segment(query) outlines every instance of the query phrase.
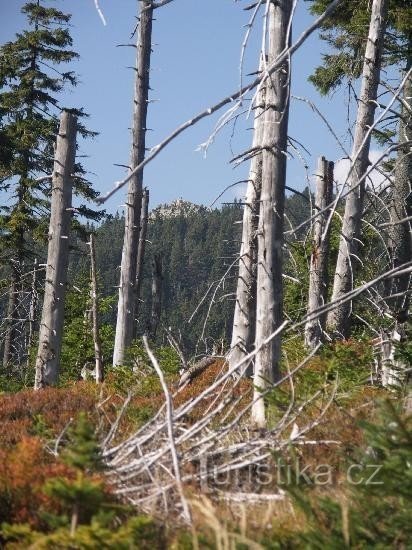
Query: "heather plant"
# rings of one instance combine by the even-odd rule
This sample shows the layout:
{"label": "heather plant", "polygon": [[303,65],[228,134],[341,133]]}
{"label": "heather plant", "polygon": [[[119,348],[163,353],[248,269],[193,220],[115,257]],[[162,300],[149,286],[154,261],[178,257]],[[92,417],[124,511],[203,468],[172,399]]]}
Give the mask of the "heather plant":
{"label": "heather plant", "polygon": [[412,513],[412,417],[403,415],[398,402],[387,401],[382,405],[380,419],[377,423],[362,422],[366,443],[362,451],[354,451],[348,464],[348,472],[352,465],[353,475],[345,487],[345,498],[323,497],[312,500],[303,486],[299,486],[292,492],[295,502],[305,513],[309,526],[298,538],[294,547],[316,549],[357,548],[408,548],[412,537],[412,528],[410,520]]}
{"label": "heather plant", "polygon": [[[99,473],[103,470],[103,463],[101,458],[99,445],[94,428],[84,413],[80,413],[76,422],[68,432],[68,440],[60,455],[61,462],[67,468],[66,475],[52,477],[45,482],[41,490],[48,505],[37,512],[44,526],[42,531],[33,529],[29,523],[3,523],[0,532],[7,548],[24,548],[32,545],[37,548],[97,548],[140,548],[157,547],[161,540],[161,530],[150,518],[138,517],[130,518],[129,508],[119,504],[110,493]],[[60,513],[50,512],[55,508]],[[55,503],[53,508],[50,503]]]}

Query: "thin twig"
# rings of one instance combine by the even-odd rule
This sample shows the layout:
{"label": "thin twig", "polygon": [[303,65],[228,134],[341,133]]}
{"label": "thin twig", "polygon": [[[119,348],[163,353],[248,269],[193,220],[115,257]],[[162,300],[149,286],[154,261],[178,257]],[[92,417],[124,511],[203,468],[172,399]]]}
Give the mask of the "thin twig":
{"label": "thin twig", "polygon": [[157,360],[149,346],[147,336],[143,336],[143,341],[145,349],[154,368],[160,380],[165,397],[166,405],[167,426],[170,446],[170,450],[172,457],[176,483],[182,504],[184,518],[187,522],[191,523],[191,517],[187,501],[184,494],[180,471],[179,461],[174,440],[173,425],[173,405],[169,390],[165,381],[163,373]]}

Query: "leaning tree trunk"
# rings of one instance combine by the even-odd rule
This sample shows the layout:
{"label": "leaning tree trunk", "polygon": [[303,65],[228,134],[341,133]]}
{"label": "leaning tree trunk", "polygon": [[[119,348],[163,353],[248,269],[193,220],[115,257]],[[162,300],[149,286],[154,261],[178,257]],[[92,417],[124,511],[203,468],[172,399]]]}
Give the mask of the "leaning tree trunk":
{"label": "leaning tree trunk", "polygon": [[[125,227],[120,274],[119,293],[115,341],[113,360],[113,366],[121,365],[124,363],[126,349],[131,345],[134,332],[136,294],[135,289],[142,196],[143,170],[133,176],[129,183],[125,215]],[[153,10],[150,0],[140,0],[140,17],[138,29],[136,70],[132,140],[132,148],[130,166],[131,171],[143,161],[145,154],[145,146],[147,111],[149,91],[149,80]]]}
{"label": "leaning tree trunk", "polygon": [[322,340],[325,327],[325,315],[316,316],[317,310],[326,303],[328,286],[329,231],[325,231],[329,214],[327,207],[330,203],[332,199],[333,189],[333,162],[327,161],[324,157],[320,157],[318,161],[316,180],[315,208],[317,216],[313,225],[313,238],[310,264],[308,302],[307,312],[309,317],[305,327],[305,343],[310,349],[314,349]]}
{"label": "leaning tree trunk", "polygon": [[[255,346],[258,351],[255,358],[254,381],[255,387],[254,398],[255,402],[252,408],[252,422],[261,428],[266,425],[265,406],[260,392],[266,388],[269,383],[278,379],[280,375],[279,365],[281,352],[281,335],[272,338],[269,343],[264,343],[281,324],[283,313],[283,287],[282,278],[285,186],[286,174],[286,159],[289,101],[289,89],[290,67],[287,62],[267,79],[265,112],[262,149],[262,183],[258,232],[257,298],[256,303],[256,335]],[[272,63],[289,44],[290,19],[292,15],[292,3],[288,0],[280,0],[275,3],[271,2],[269,8],[268,33],[268,64]]]}
{"label": "leaning tree trunk", "polygon": [[[395,165],[394,180],[392,188],[390,210],[390,223],[388,248],[390,252],[393,269],[411,260],[412,252],[412,233],[410,216],[412,215],[412,146],[412,74],[409,74],[404,86],[403,101],[399,126],[399,149]],[[396,320],[401,323],[407,320],[410,299],[408,292],[410,284],[410,274],[407,273],[390,279],[390,295],[394,297],[389,300],[390,308]],[[409,59],[406,69],[407,73],[412,67],[412,59]],[[412,49],[412,40],[410,45]]]}
{"label": "leaning tree trunk", "polygon": [[[136,292],[135,314],[136,318],[139,308],[140,298],[143,275],[144,258],[145,254],[146,242],[148,223],[149,197],[149,189],[145,188],[143,191],[143,195],[141,213],[140,231],[139,238],[137,260],[135,294]],[[137,330],[137,321],[134,325],[135,327],[135,335]]]}
{"label": "leaning tree trunk", "polygon": [[155,255],[152,262],[152,296],[151,317],[149,331],[151,339],[155,339],[160,322],[161,315],[162,293],[162,283],[163,279],[162,266],[162,259],[160,255]]}
{"label": "leaning tree trunk", "polygon": [[94,237],[94,235],[90,233],[90,239],[89,243],[90,247],[90,259],[91,291],[91,301],[92,323],[92,329],[95,357],[95,379],[96,383],[102,383],[104,377],[102,351],[99,327],[99,312],[98,289],[97,277],[96,260]]}
{"label": "leaning tree trunk", "polygon": [[[265,94],[263,86],[256,102],[255,111],[252,150],[253,156],[251,162],[243,215],[242,236],[240,251],[238,276],[231,345],[228,360],[230,368],[236,366],[252,349],[255,337],[256,317],[256,286],[257,264],[257,232],[258,226],[262,171],[262,155],[261,148],[263,133],[264,109]],[[241,370],[249,375],[253,373],[248,365],[244,365]]]}
{"label": "leaning tree trunk", "polygon": [[[332,300],[338,301],[353,288],[357,267],[356,257],[359,252],[359,244],[361,237],[361,223],[363,211],[365,190],[365,176],[368,166],[371,135],[370,130],[373,124],[378,90],[387,6],[387,0],[373,0],[372,11],[363,68],[362,81],[351,159],[351,171],[348,178],[349,192],[346,201],[338,256],[335,273]],[[340,304],[329,313],[327,321],[328,329],[337,335],[346,337],[350,334],[351,320],[350,314],[352,305],[350,301]]]}
{"label": "leaning tree trunk", "polygon": [[69,237],[71,221],[72,177],[75,161],[77,120],[75,116],[67,111],[63,111],[60,120],[59,132],[57,138],[52,184],[51,211],[49,229],[49,237],[44,298],[39,334],[39,345],[36,361],[35,390],[58,383],[60,357],[61,349],[68,264],[69,244]]}

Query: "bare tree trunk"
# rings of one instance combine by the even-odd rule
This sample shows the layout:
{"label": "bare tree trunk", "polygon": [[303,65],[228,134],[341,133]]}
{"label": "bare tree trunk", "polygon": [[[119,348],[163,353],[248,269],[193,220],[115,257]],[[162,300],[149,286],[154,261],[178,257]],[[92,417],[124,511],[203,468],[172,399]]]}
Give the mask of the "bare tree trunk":
{"label": "bare tree trunk", "polygon": [[[148,223],[149,199],[149,189],[145,188],[143,192],[140,229],[137,258],[136,279],[136,283],[135,287],[136,295],[135,316],[137,317],[138,312],[143,274],[143,270],[146,242]],[[134,325],[137,330],[137,322]]]}
{"label": "bare tree trunk", "polygon": [[[252,409],[252,422],[259,427],[265,427],[266,423],[264,400],[259,398],[261,389],[265,389],[270,382],[278,379],[280,375],[279,366],[281,350],[281,336],[277,336],[264,345],[265,340],[281,325],[283,313],[283,288],[282,275],[283,257],[284,209],[286,170],[286,159],[289,101],[289,88],[290,66],[287,62],[268,78],[266,88],[266,101],[262,150],[262,182],[258,234],[257,296],[256,315],[256,336],[255,345],[258,350],[255,361],[254,379],[255,389],[254,396],[256,400]],[[271,2],[269,7],[268,36],[268,64],[272,63],[288,45],[290,41],[292,3],[288,0],[280,0],[276,3]]]}
{"label": "bare tree trunk", "polygon": [[99,326],[99,313],[98,290],[95,249],[94,236],[91,232],[90,237],[90,254],[91,276],[91,300],[92,322],[92,328],[95,357],[95,378],[97,384],[103,382],[104,376],[103,364]]}
{"label": "bare tree trunk", "polygon": [[[329,234],[329,230],[324,234],[329,213],[326,210],[327,205],[331,203],[333,191],[333,162],[328,161],[323,157],[319,157],[318,162],[316,180],[315,213],[321,212],[314,221],[313,228],[313,235],[312,250],[310,262],[308,303],[307,311],[309,315],[325,304],[327,299],[328,281]],[[317,318],[308,320],[305,327],[305,343],[310,349],[314,349],[323,339],[323,332],[325,328],[325,315]]]}
{"label": "bare tree trunk", "polygon": [[34,339],[36,316],[36,312],[38,296],[37,291],[37,267],[38,263],[37,258],[34,261],[32,278],[31,293],[30,303],[29,310],[28,334],[27,345],[27,357],[26,364],[28,368],[30,364],[30,351],[33,344]]}
{"label": "bare tree trunk", "polygon": [[[412,231],[410,219],[412,212],[412,149],[411,145],[412,137],[412,78],[410,74],[405,83],[403,93],[403,99],[399,124],[399,148],[394,171],[394,180],[392,184],[390,206],[390,220],[388,246],[391,258],[391,268],[399,267],[410,260],[412,255]],[[405,403],[406,412],[410,411],[412,404],[412,389],[411,382],[412,378],[407,371],[407,365],[399,359],[395,359],[395,342],[406,341],[408,337],[407,329],[405,324],[409,317],[410,295],[410,274],[403,274],[388,280],[387,290],[389,297],[387,301],[392,314],[396,321],[394,329],[387,337],[387,362],[383,361],[382,378],[382,385],[388,387],[405,385],[407,397]],[[406,67],[406,72],[410,71],[412,64],[412,59],[410,55]],[[411,39],[408,46],[412,47]]]}
{"label": "bare tree trunk", "polygon": [[[264,110],[265,94],[263,87],[257,99],[255,108],[254,129],[252,146],[253,156],[251,162],[243,215],[242,238],[240,250],[239,267],[231,346],[228,361],[230,367],[236,366],[251,350],[254,344],[256,321],[256,288],[257,266],[257,234],[259,215],[262,172],[262,153],[261,148],[263,133]],[[250,365],[245,365],[243,369],[249,377],[253,372]]]}
{"label": "bare tree trunk", "polygon": [[161,312],[162,296],[162,283],[163,279],[162,268],[162,259],[160,255],[155,255],[152,262],[152,302],[151,313],[150,330],[149,330],[151,339],[154,340],[156,336],[158,327],[160,323]]}
{"label": "bare tree trunk", "polygon": [[16,312],[18,300],[18,295],[19,269],[14,261],[11,266],[11,279],[8,294],[8,298],[6,314],[6,324],[3,348],[3,368],[7,371],[8,368],[11,361],[12,351],[12,347],[14,339],[14,317]]}
{"label": "bare tree trunk", "polygon": [[49,236],[44,299],[39,334],[39,346],[36,360],[35,389],[39,389],[57,383],[59,378],[60,356],[61,350],[68,263],[69,245],[69,237],[71,221],[72,175],[75,161],[77,121],[76,117],[67,111],[63,111],[60,120],[60,126],[57,138],[52,184],[51,212],[49,230]]}
{"label": "bare tree trunk", "polygon": [[[351,190],[346,200],[339,250],[334,279],[332,300],[338,300],[353,288],[357,267],[356,257],[359,252],[359,244],[361,237],[361,221],[363,212],[365,189],[365,180],[358,183],[367,170],[369,162],[369,153],[371,136],[369,132],[374,120],[378,87],[380,78],[381,59],[387,7],[387,0],[374,0],[373,3],[368,37],[363,68],[362,81],[351,159],[351,172],[348,179],[348,185]],[[339,305],[329,313],[327,321],[329,330],[340,336],[346,337],[350,334],[351,320],[350,314],[352,305],[349,301]]]}
{"label": "bare tree trunk", "polygon": [[[395,165],[394,178],[390,207],[390,225],[388,247],[391,255],[392,263],[391,268],[397,267],[409,261],[412,255],[412,237],[411,220],[404,220],[412,215],[412,149],[411,145],[412,139],[412,78],[410,74],[405,83],[403,94],[403,102],[399,124],[399,143],[400,147]],[[406,274],[390,279],[390,295],[394,297],[390,299],[390,308],[397,321],[403,324],[407,319],[410,300],[408,292],[410,285],[410,274]],[[408,60],[406,71],[409,71],[412,65],[412,59]],[[409,46],[412,48],[412,41]]]}
{"label": "bare tree trunk", "polygon": [[[117,319],[113,363],[114,367],[124,363],[126,349],[131,345],[134,332],[136,294],[135,290],[141,208],[142,202],[142,192],[143,170],[132,178],[129,183],[125,216],[125,227],[121,265]],[[150,0],[140,0],[140,16],[138,30],[136,70],[132,140],[132,147],[130,169],[132,170],[143,161],[145,154],[145,144],[147,111],[149,91],[149,78],[151,51],[151,44],[153,11]]]}

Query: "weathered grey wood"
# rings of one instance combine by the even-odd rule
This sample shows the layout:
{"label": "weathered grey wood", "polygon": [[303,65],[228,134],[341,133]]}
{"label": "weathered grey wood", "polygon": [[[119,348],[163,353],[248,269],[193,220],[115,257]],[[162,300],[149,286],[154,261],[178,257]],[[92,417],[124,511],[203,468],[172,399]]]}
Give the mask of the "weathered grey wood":
{"label": "weathered grey wood", "polygon": [[76,145],[77,119],[71,112],[63,111],[60,120],[60,125],[57,139],[52,182],[51,211],[49,229],[49,237],[44,298],[39,334],[39,344],[36,361],[35,384],[35,390],[58,383],[64,314],[69,248],[69,237],[71,221],[72,177],[75,159]]}
{"label": "weathered grey wood", "polygon": [[[129,182],[125,213],[125,227],[120,274],[119,292],[113,364],[115,366],[123,364],[125,359],[125,351],[131,344],[134,332],[136,295],[135,288],[142,199],[143,170],[133,176]],[[143,160],[145,155],[146,127],[149,90],[149,80],[152,39],[152,25],[153,11],[150,0],[140,0],[140,17],[138,27],[135,89],[134,94],[134,108],[132,130],[132,142],[130,166],[132,172]]]}
{"label": "weathered grey wood", "polygon": [[401,388],[404,384],[406,380],[406,368],[404,364],[395,358],[396,344],[399,344],[402,339],[401,333],[396,330],[389,331],[381,330],[381,337],[378,364],[380,368],[381,381],[382,386],[390,389]]}
{"label": "weathered grey wood", "polygon": [[[310,261],[308,304],[307,312],[308,316],[326,303],[328,286],[329,230],[325,231],[327,227],[327,222],[329,213],[326,209],[327,205],[331,203],[333,191],[333,162],[327,161],[324,157],[320,157],[318,161],[316,177],[315,213],[321,212],[314,221],[313,226],[313,232],[312,249]],[[325,317],[321,316],[314,319],[309,319],[305,326],[305,345],[313,350],[323,339],[323,333],[325,326]]]}
{"label": "weathered grey wood", "polygon": [[[283,257],[284,209],[286,170],[286,157],[289,105],[289,87],[290,67],[286,61],[267,81],[262,151],[262,183],[258,232],[257,298],[256,313],[256,333],[255,346],[259,350],[255,357],[254,379],[255,389],[254,396],[256,400],[252,408],[252,423],[259,427],[265,427],[266,419],[264,403],[259,390],[264,390],[269,382],[279,378],[279,370],[281,335],[277,336],[265,345],[266,339],[281,325],[283,313],[283,288],[282,275]],[[276,3],[271,2],[269,6],[268,35],[268,60],[269,66],[288,47],[290,40],[288,33],[293,3],[288,0],[280,0]]]}
{"label": "weathered grey wood", "polygon": [[36,313],[38,300],[37,285],[37,271],[38,261],[35,257],[33,268],[31,288],[30,304],[29,309],[28,329],[27,344],[27,355],[26,364],[28,368],[30,364],[30,353],[34,340],[36,317]]}
{"label": "weathered grey wood", "polygon": [[155,339],[160,322],[162,302],[162,283],[163,279],[162,266],[162,259],[160,255],[155,255],[152,261],[152,303],[151,308],[150,333],[151,339]]}
{"label": "weathered grey wood", "polygon": [[11,361],[12,349],[12,345],[14,338],[14,318],[16,311],[18,299],[18,287],[19,275],[17,266],[12,262],[11,269],[11,276],[8,294],[7,310],[6,311],[5,335],[3,345],[3,369],[7,370]]}
{"label": "weathered grey wood", "polygon": [[[135,317],[137,317],[139,308],[141,289],[143,274],[144,259],[145,253],[147,233],[148,223],[149,199],[149,189],[145,188],[143,191],[141,214],[140,230],[139,239],[137,259],[135,293],[136,291]],[[135,329],[137,328],[137,323],[134,323]]]}
{"label": "weathered grey wood", "polygon": [[95,369],[94,371],[96,383],[102,383],[104,378],[103,361],[99,328],[99,312],[98,289],[97,277],[96,260],[94,234],[91,233],[89,242],[90,250],[91,284],[91,301],[92,323],[92,329],[95,357]]}
{"label": "weathered grey wood", "polygon": [[[362,81],[357,114],[351,158],[351,166],[352,170],[348,178],[348,185],[351,190],[346,199],[339,250],[334,279],[332,300],[338,300],[353,288],[354,278],[358,267],[356,257],[359,253],[359,243],[361,239],[361,222],[364,204],[365,186],[365,179],[359,184],[360,178],[366,173],[368,166],[371,135],[370,129],[373,124],[376,105],[377,93],[380,77],[381,59],[387,7],[387,0],[374,0],[372,6],[370,25],[363,67]],[[352,305],[350,301],[339,305],[329,313],[327,320],[328,329],[336,335],[346,337],[350,334],[351,320],[350,314]]]}
{"label": "weathered grey wood", "polygon": [[[412,255],[412,229],[410,219],[405,221],[401,222],[412,215],[412,145],[412,75],[410,74],[405,83],[403,94],[403,101],[399,126],[399,148],[394,171],[394,180],[391,191],[389,236],[388,243],[392,263],[391,268],[397,267],[409,261]],[[389,280],[390,284],[389,294],[394,297],[389,300],[389,304],[392,314],[398,322],[402,323],[407,320],[410,301],[409,295],[406,291],[410,289],[410,274],[404,274]],[[412,56],[407,63],[406,72],[412,68]],[[412,49],[412,39],[409,45]]]}
{"label": "weathered grey wood", "polygon": [[[230,367],[235,367],[252,349],[254,344],[256,321],[256,288],[257,266],[257,233],[259,214],[262,171],[262,155],[261,148],[263,132],[265,91],[263,86],[257,98],[255,109],[254,128],[252,147],[255,153],[251,161],[243,214],[242,232],[234,316],[231,344],[228,360]],[[252,374],[253,370],[251,365],[245,365],[242,370],[248,375]]]}

